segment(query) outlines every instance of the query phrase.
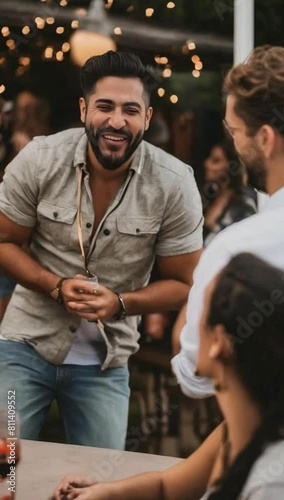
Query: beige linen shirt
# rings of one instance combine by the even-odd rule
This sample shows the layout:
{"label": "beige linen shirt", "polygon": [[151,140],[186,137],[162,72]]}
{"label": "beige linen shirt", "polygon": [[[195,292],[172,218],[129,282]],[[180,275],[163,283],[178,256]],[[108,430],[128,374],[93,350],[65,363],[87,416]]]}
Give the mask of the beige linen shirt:
{"label": "beige linen shirt", "polygon": [[[200,198],[191,168],[167,153],[143,141],[137,150],[126,179],[110,205],[96,232],[90,241],[93,223],[95,217],[86,164],[87,138],[82,128],[67,130],[54,135],[36,138],[24,148],[6,169],[3,182],[0,187],[0,211],[17,224],[34,228],[30,247],[32,257],[47,269],[60,276],[74,277],[78,273],[84,274],[84,260],[81,255],[77,229],[78,170],[83,168],[82,198],[83,244],[89,259],[89,269],[97,275],[101,284],[116,292],[129,292],[147,285],[155,256],[173,256],[196,251],[202,247],[202,215]],[[69,351],[80,322],[80,316],[68,312],[49,296],[17,285],[1,325],[1,335],[6,338],[28,343],[45,359],[55,364],[61,364]],[[130,316],[121,321],[104,321],[107,352],[102,368],[119,366],[125,364],[129,356],[138,350],[138,316]]]}

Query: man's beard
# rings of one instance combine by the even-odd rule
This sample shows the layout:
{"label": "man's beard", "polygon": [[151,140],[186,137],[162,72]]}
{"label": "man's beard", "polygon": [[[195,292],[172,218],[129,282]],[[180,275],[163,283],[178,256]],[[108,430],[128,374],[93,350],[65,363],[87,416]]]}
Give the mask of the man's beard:
{"label": "man's beard", "polygon": [[[133,141],[133,135],[128,130],[124,130],[120,129],[119,131],[111,127],[104,127],[106,126],[99,127],[95,132],[90,124],[90,126],[85,125],[86,134],[90,144],[93,152],[95,156],[101,165],[107,170],[113,171],[117,170],[120,166],[126,163],[131,157],[138,147],[141,142],[143,138],[143,132],[139,131]],[[128,141],[128,145],[123,155],[119,156],[115,155],[115,145],[113,151],[106,155],[102,154],[99,144],[99,139],[102,134],[114,134],[118,133],[126,137]]]}
{"label": "man's beard", "polygon": [[239,154],[240,161],[245,164],[248,180],[248,184],[259,191],[267,192],[267,175],[265,167],[263,160],[259,154],[253,160],[249,160],[240,155]]}

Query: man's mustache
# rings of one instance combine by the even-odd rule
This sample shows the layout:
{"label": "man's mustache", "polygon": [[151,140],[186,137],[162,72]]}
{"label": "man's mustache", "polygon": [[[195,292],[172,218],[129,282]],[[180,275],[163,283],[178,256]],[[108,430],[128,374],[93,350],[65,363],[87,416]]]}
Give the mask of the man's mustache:
{"label": "man's mustache", "polygon": [[105,134],[118,134],[124,136],[130,141],[131,141],[133,136],[132,136],[131,132],[126,129],[119,129],[119,130],[112,128],[114,127],[107,126],[109,127],[101,127],[97,129],[96,135],[97,139],[100,135]]}

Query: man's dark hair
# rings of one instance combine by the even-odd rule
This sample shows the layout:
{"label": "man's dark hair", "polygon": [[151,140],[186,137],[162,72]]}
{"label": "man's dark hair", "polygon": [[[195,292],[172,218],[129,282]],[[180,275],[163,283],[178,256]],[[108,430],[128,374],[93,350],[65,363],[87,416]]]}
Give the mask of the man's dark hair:
{"label": "man's dark hair", "polygon": [[157,82],[151,71],[144,66],[138,56],[130,52],[122,52],[108,51],[105,54],[89,58],[81,69],[81,86],[84,99],[87,101],[92,92],[94,92],[97,81],[108,76],[113,76],[123,78],[137,78],[141,80],[144,90],[144,96],[146,107],[148,107],[150,103],[151,91],[157,86]]}

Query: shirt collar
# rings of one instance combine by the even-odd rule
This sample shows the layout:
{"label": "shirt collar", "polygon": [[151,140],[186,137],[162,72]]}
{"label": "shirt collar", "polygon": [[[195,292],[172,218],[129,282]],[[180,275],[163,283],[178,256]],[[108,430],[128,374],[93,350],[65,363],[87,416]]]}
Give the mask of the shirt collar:
{"label": "shirt collar", "polygon": [[82,165],[84,168],[86,165],[87,145],[88,142],[87,137],[84,130],[82,128],[82,135],[77,144],[75,151],[73,165],[75,167]]}
{"label": "shirt collar", "polygon": [[263,210],[273,210],[277,208],[283,208],[284,206],[284,187],[282,187],[269,197],[264,207],[263,206]]}

